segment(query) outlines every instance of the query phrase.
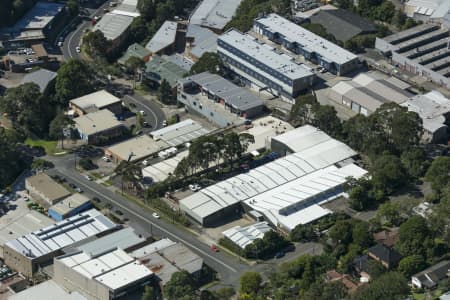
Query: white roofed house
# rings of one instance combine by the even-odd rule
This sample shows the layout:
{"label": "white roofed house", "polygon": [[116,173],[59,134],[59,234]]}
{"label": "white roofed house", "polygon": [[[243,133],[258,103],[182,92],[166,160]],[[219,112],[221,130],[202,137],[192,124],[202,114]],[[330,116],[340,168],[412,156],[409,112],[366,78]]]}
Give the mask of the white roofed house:
{"label": "white roofed house", "polygon": [[358,178],[366,175],[367,171],[354,164],[352,159],[357,153],[343,143],[333,139],[319,130],[311,126],[304,126],[279,136],[279,140],[284,140],[291,154],[256,168],[203,189],[196,193],[180,201],[180,208],[195,221],[205,226],[214,226],[237,214],[242,210],[260,212],[268,222],[284,231],[290,231],[300,224],[307,224],[332,212],[320,205],[343,195],[342,185],[351,177]]}

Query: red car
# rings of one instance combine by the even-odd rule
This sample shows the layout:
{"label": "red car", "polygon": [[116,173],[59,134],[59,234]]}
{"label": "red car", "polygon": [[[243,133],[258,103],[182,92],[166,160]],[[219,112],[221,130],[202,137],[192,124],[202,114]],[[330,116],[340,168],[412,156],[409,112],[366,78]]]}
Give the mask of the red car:
{"label": "red car", "polygon": [[211,245],[211,247],[210,247],[213,252],[218,252],[219,250],[216,245]]}

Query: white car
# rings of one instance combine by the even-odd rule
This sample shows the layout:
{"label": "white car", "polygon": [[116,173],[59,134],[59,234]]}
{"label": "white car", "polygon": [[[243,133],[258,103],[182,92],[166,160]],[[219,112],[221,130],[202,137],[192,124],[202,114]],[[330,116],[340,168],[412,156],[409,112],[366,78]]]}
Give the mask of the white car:
{"label": "white car", "polygon": [[109,158],[105,156],[101,158],[103,159],[102,160],[106,162],[110,162],[111,161],[110,158]]}
{"label": "white car", "polygon": [[142,116],[146,116],[146,115],[145,111],[141,110],[139,112]]}
{"label": "white car", "polygon": [[159,219],[160,217],[158,213],[154,212],[152,215],[154,218]]}
{"label": "white car", "polygon": [[166,127],[168,125],[167,120],[163,120],[162,125],[164,127]]}
{"label": "white car", "polygon": [[93,179],[90,175],[86,175],[85,177],[88,181],[92,181]]}
{"label": "white car", "polygon": [[63,42],[61,41],[60,40],[57,44],[58,47],[62,47],[63,46]]}
{"label": "white car", "polygon": [[76,48],[76,52],[79,53],[81,52],[81,49],[78,45]]}
{"label": "white car", "polygon": [[145,166],[147,166],[149,164],[149,160],[145,160],[141,163]]}
{"label": "white car", "polygon": [[190,190],[194,192],[195,192],[201,189],[200,185],[198,184],[190,184],[189,187]]}

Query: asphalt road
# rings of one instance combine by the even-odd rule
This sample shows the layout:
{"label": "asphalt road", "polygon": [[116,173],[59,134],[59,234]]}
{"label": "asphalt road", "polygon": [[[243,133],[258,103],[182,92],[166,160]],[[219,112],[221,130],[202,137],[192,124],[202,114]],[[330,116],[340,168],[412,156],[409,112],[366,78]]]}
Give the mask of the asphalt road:
{"label": "asphalt road", "polygon": [[147,99],[137,94],[132,95],[126,95],[122,100],[127,104],[132,103],[136,106],[132,109],[135,111],[144,111],[145,113],[144,120],[148,122],[152,126],[148,128],[143,128],[144,132],[148,131],[152,131],[161,128],[163,122],[166,118],[164,113],[157,103]]}

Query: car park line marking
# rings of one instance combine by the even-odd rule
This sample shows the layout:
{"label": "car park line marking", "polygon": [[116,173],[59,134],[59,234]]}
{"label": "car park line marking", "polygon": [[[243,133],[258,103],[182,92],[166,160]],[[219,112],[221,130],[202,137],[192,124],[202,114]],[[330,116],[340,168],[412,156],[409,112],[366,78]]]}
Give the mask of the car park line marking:
{"label": "car park line marking", "polygon": [[[161,231],[175,238],[194,249],[211,259],[223,266],[227,268],[237,274],[237,270],[218,259],[212,256],[201,249],[181,238],[167,230],[155,223],[151,222],[146,218],[124,206],[118,202],[111,198],[103,194],[100,196],[107,199],[111,202],[118,206],[132,215],[135,216],[157,228]],[[87,185],[83,182],[71,176],[71,180],[76,181],[79,185],[83,185],[87,189],[88,189],[96,194],[100,194],[96,190]]]}

